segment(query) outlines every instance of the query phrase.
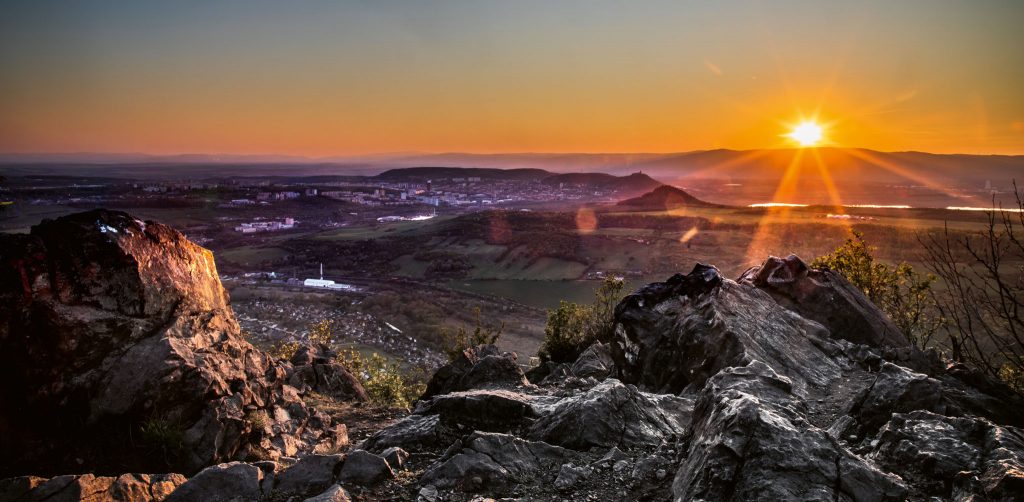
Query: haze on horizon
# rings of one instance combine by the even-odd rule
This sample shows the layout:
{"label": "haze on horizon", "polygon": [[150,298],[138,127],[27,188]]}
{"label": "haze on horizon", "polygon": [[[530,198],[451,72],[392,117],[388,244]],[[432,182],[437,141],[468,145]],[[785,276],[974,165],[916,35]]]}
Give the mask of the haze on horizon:
{"label": "haze on horizon", "polygon": [[816,116],[826,127],[826,144],[889,151],[917,150],[938,153],[1024,154],[1024,54],[1020,32],[1024,3],[1011,1],[789,2],[572,1],[556,2],[281,2],[259,1],[181,2],[43,1],[7,3],[0,18],[0,152],[106,152],[258,154],[326,156],[392,152],[673,152],[720,148],[740,150],[794,146],[784,135],[793,124]]}

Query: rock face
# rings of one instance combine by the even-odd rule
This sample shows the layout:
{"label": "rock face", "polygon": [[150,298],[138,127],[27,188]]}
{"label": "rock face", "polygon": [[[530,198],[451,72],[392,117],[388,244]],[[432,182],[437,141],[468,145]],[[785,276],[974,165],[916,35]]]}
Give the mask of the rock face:
{"label": "rock face", "polygon": [[531,499],[614,500],[775,500],[868,501],[941,499],[976,500],[1012,500],[1021,493],[1022,434],[1011,411],[1020,404],[1004,388],[954,368],[948,371],[907,345],[884,316],[846,281],[830,272],[810,270],[797,258],[772,258],[735,281],[724,279],[714,267],[698,265],[691,273],[646,286],[625,298],[616,309],[616,332],[610,344],[590,347],[573,364],[547,365],[531,371],[532,386],[504,376],[461,383],[476,363],[469,356],[438,373],[433,389],[410,416],[364,442],[363,447],[376,452],[397,446],[432,459],[417,484],[420,500],[467,499],[473,494]]}
{"label": "rock face", "polygon": [[798,257],[791,255],[785,258],[770,257],[763,264],[747,271],[738,279],[739,283],[752,285],[768,293],[782,306],[797,313],[803,317],[818,322],[827,328],[831,336],[877,347],[905,347],[909,344],[893,323],[867,299],[865,295],[842,276],[832,271],[811,269]]}
{"label": "rock face", "polygon": [[503,353],[495,345],[482,345],[464,350],[456,359],[437,370],[429,382],[422,398],[428,398],[438,394],[467,390],[477,388],[491,388],[512,387],[529,384],[524,373],[517,363],[514,355],[510,353]]}
{"label": "rock face", "polygon": [[[1006,387],[959,366],[946,366],[905,344],[882,314],[840,276],[807,268],[797,257],[771,258],[733,282],[706,264],[637,290],[616,306],[616,332],[609,344],[594,344],[572,364],[550,365],[531,371],[529,383],[514,356],[487,345],[469,349],[437,372],[412,412],[344,453],[317,454],[346,447],[345,427],[302,405],[302,393],[311,390],[357,401],[365,396],[352,377],[327,354],[308,347],[286,363],[275,363],[241,339],[207,253],[168,228],[136,221],[120,213],[93,212],[38,226],[32,235],[7,238],[0,247],[1,300],[0,355],[5,381],[31,381],[30,387],[4,386],[0,431],[34,462],[53,461],[57,471],[76,472],[69,459],[91,452],[82,436],[96,435],[123,459],[132,459],[132,445],[109,441],[104,425],[146,424],[149,436],[179,438],[187,447],[190,479],[177,475],[17,477],[0,481],[0,500],[380,500],[465,501],[481,495],[529,500],[811,500],[830,501],[947,500],[1020,500],[1024,491],[1024,402]],[[60,234],[82,241],[86,254],[75,254]],[[68,444],[63,455],[45,447],[58,438]],[[178,435],[157,417],[182,426]],[[64,366],[37,363],[50,357]],[[70,415],[80,420],[55,424]]]}
{"label": "rock face", "polygon": [[691,444],[687,458],[679,467],[673,486],[675,496],[684,500],[840,500],[903,500],[908,490],[897,477],[884,474],[847,450],[825,432],[806,423],[804,406],[792,395],[792,383],[760,361],[755,361],[744,367],[726,369],[714,376],[703,390],[693,416]]}
{"label": "rock face", "polygon": [[622,380],[656,392],[692,394],[700,390],[711,376],[728,367],[744,366],[756,359],[774,368],[783,368],[802,394],[809,387],[823,387],[838,377],[842,370],[829,354],[839,349],[829,342],[829,332],[823,326],[781,306],[758,288],[723,279],[715,267],[699,265],[688,275],[676,275],[664,283],[652,284],[625,298],[616,308],[616,339],[612,344],[612,355]]}
{"label": "rock face", "polygon": [[[25,455],[16,459],[5,456],[0,472],[54,474],[87,468],[104,470],[132,466],[139,470],[177,470],[190,474],[208,465],[233,459],[274,458],[337,441],[329,417],[305,406],[296,390],[286,383],[287,369],[243,340],[214,265],[213,255],[165,225],[137,220],[124,213],[97,210],[48,221],[34,227],[29,235],[7,235],[0,240],[0,441]],[[358,399],[363,391],[348,385],[347,394]]]}

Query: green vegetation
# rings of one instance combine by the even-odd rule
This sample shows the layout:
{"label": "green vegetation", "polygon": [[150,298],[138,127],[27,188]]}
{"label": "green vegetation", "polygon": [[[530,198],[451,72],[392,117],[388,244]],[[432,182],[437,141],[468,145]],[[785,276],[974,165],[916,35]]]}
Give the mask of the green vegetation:
{"label": "green vegetation", "polygon": [[267,354],[276,359],[281,360],[290,360],[296,353],[301,346],[300,342],[290,341],[279,341],[266,350]]}
{"label": "green vegetation", "polygon": [[454,360],[467,349],[479,345],[494,344],[500,336],[505,326],[504,321],[497,327],[485,326],[481,320],[481,308],[475,307],[475,325],[471,333],[465,326],[461,324],[453,333],[443,328],[440,335],[443,345],[443,349],[450,360]]}
{"label": "green vegetation", "polygon": [[313,344],[325,347],[329,345],[333,337],[333,324],[331,320],[326,319],[313,323],[308,326],[308,340]]}
{"label": "green vegetation", "polygon": [[545,337],[538,354],[542,360],[560,363],[571,362],[588,347],[596,341],[606,342],[610,340],[614,331],[614,309],[623,296],[624,282],[615,278],[606,278],[595,291],[593,303],[588,305],[562,301],[557,309],[549,312],[547,324],[545,328]]}
{"label": "green vegetation", "polygon": [[911,265],[903,262],[893,266],[876,261],[873,254],[875,249],[866,242],[862,233],[854,230],[853,235],[831,253],[816,258],[810,265],[814,268],[830,269],[843,275],[855,286],[861,289],[870,300],[889,316],[909,342],[920,348],[927,347],[942,324],[931,287],[936,279],[934,275],[917,273]]}
{"label": "green vegetation", "polygon": [[403,372],[399,364],[390,362],[379,353],[375,352],[366,357],[357,350],[350,348],[340,351],[338,361],[357,377],[373,403],[384,407],[408,409],[411,405],[424,391],[426,387],[425,371]]}
{"label": "green vegetation", "polygon": [[138,441],[141,447],[151,455],[157,455],[163,459],[165,465],[173,465],[185,454],[184,443],[184,433],[180,426],[158,418],[150,418],[142,423],[139,428]]}

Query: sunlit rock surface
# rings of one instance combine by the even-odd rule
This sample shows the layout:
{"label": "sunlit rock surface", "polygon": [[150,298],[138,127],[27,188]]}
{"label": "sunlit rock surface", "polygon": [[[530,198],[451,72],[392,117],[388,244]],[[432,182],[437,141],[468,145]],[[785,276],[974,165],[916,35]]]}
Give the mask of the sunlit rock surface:
{"label": "sunlit rock surface", "polygon": [[[305,406],[288,381],[290,366],[277,364],[242,338],[217,273],[212,254],[165,225],[141,221],[124,213],[98,210],[40,223],[27,235],[6,235],[0,241],[0,407],[3,411],[0,433],[6,450],[23,452],[18,458],[6,456],[1,460],[3,473],[58,473],[85,467],[104,470],[169,468],[190,474],[208,465],[235,459],[275,458],[339,441],[329,417]],[[363,390],[350,389],[357,399]]]}

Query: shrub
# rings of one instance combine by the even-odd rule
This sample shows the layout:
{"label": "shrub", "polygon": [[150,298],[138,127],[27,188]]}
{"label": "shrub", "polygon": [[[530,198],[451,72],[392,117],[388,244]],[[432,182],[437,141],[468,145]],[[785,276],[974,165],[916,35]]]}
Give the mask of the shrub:
{"label": "shrub", "polygon": [[308,326],[308,340],[312,343],[321,346],[328,346],[333,338],[333,321],[325,319],[318,322],[313,323]]}
{"label": "shrub", "polygon": [[875,249],[866,242],[862,233],[853,230],[852,236],[832,252],[817,258],[810,264],[812,268],[828,269],[839,273],[864,292],[866,296],[890,318],[908,341],[919,348],[927,346],[942,324],[931,286],[936,279],[934,275],[917,273],[908,263],[900,263],[894,266],[876,262],[873,254]]}
{"label": "shrub", "polygon": [[426,390],[425,372],[418,371],[403,372],[399,364],[390,362],[380,354],[375,352],[368,357],[364,357],[359,351],[352,348],[340,351],[338,361],[345,366],[359,379],[372,403],[384,407],[408,409],[413,402]]}
{"label": "shrub", "polygon": [[267,351],[268,355],[276,359],[283,360],[290,360],[296,353],[301,346],[300,343],[293,341],[280,341],[271,346]]}
{"label": "shrub", "polygon": [[573,361],[589,346],[596,341],[609,342],[614,332],[614,309],[623,296],[624,281],[607,277],[595,291],[595,300],[591,305],[585,305],[562,301],[557,310],[549,311],[545,332],[545,337],[538,354],[543,361],[552,361],[560,363]]}
{"label": "shrub", "polygon": [[475,310],[475,326],[471,332],[464,326],[459,326],[455,332],[451,332],[446,329],[442,329],[440,335],[443,349],[450,361],[455,359],[467,349],[478,345],[493,344],[497,341],[504,329],[504,321],[496,328],[484,325],[481,320],[481,311],[478,306]]}

